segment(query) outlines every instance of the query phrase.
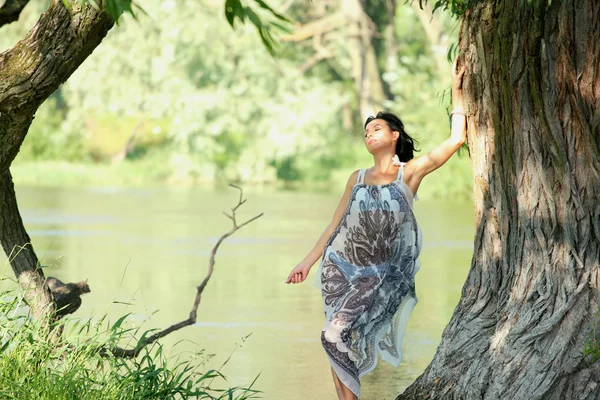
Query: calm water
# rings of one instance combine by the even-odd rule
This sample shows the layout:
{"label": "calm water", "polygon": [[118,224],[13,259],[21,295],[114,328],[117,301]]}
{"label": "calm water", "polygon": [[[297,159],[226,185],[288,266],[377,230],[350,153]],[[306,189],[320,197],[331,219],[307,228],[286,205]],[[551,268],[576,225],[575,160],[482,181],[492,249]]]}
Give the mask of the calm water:
{"label": "calm water", "polygon": [[[210,252],[218,237],[230,227],[230,221],[221,213],[235,205],[238,193],[233,189],[204,190],[200,188],[68,189],[19,187],[17,193],[23,217],[37,252],[44,265],[54,265],[47,273],[66,281],[88,280],[93,293],[87,294],[77,316],[101,315],[107,312],[114,318],[128,312],[134,313],[133,323],[140,323],[149,315],[145,328],[164,327],[187,317],[195,294],[195,287],[204,278]],[[240,221],[263,211],[265,215],[227,240],[220,248],[213,277],[203,295],[198,315],[199,324],[170,335],[163,343],[170,345],[180,341],[175,349],[186,352],[204,349],[215,356],[205,363],[204,369],[219,368],[238,344],[230,362],[223,369],[231,385],[247,385],[260,373],[256,387],[263,391],[265,399],[336,399],[329,366],[320,344],[320,332],[324,322],[320,294],[312,284],[313,275],[303,285],[289,286],[283,283],[289,272],[307,253],[329,221],[338,201],[338,194],[268,191],[246,191],[247,202],[240,210]],[[381,362],[375,371],[363,379],[363,399],[392,399],[421,374],[432,358],[445,327],[458,301],[471,259],[474,227],[472,205],[421,201],[415,203],[415,211],[423,232],[422,266],[416,277],[418,303],[410,319],[404,341],[404,360],[398,369]],[[11,274],[6,259],[2,258],[3,275]],[[133,303],[128,306],[114,302]]]}

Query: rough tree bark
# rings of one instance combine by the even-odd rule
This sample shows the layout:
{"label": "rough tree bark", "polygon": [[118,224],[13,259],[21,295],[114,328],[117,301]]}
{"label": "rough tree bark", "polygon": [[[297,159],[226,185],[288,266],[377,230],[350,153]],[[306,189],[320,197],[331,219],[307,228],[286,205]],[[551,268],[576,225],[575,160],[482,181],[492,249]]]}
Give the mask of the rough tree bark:
{"label": "rough tree bark", "polygon": [[471,268],[460,299],[432,362],[425,371],[398,399],[600,399],[600,362],[583,356],[584,344],[592,337],[600,301],[600,127],[600,9],[596,0],[536,1],[522,5],[520,0],[477,1],[464,17],[460,35],[460,50],[468,64],[464,90],[468,113],[468,138],[475,182],[476,234]]}
{"label": "rough tree bark", "polygon": [[[42,270],[38,268],[38,261],[20,217],[9,167],[16,156],[38,108],[81,64],[101,42],[113,25],[113,21],[105,11],[97,11],[92,7],[73,3],[71,13],[65,7],[62,0],[52,0],[49,7],[25,38],[9,50],[0,55],[0,240],[21,286],[30,291],[30,305],[34,316],[40,316],[43,310],[51,310],[54,306]],[[10,256],[18,251],[18,257]],[[101,6],[103,2],[96,1]]]}

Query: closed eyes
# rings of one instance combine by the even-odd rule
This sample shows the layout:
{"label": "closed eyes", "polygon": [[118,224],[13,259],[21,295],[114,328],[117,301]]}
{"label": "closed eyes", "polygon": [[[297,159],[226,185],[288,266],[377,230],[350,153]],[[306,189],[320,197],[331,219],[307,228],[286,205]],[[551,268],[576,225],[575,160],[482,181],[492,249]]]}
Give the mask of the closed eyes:
{"label": "closed eyes", "polygon": [[[375,132],[379,131],[381,128],[380,126],[376,126],[375,128]],[[368,131],[365,131],[364,136],[366,139],[368,132]]]}

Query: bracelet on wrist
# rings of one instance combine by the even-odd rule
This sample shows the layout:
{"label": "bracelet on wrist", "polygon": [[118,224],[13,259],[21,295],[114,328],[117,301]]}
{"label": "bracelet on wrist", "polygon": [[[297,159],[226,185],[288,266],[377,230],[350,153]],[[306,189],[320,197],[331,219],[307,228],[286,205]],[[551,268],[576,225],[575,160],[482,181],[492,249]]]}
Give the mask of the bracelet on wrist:
{"label": "bracelet on wrist", "polygon": [[453,115],[462,115],[464,118],[465,116],[464,112],[456,110],[454,110],[450,112],[449,117],[449,123],[450,129],[452,126],[452,119]]}

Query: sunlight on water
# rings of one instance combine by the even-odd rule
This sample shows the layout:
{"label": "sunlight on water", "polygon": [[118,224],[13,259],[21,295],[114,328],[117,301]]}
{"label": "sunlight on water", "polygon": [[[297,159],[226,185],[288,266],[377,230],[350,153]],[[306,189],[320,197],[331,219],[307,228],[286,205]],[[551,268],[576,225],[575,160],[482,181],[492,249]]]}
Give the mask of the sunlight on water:
{"label": "sunlight on water", "polygon": [[[195,287],[204,278],[211,249],[220,235],[230,229],[230,220],[221,214],[236,204],[238,192],[229,188],[208,191],[199,188],[93,189],[16,188],[24,221],[43,265],[51,266],[47,273],[64,281],[88,280],[92,292],[86,295],[77,316],[100,315],[108,311],[114,319],[125,313],[133,313],[132,323],[139,324],[151,315],[144,327],[161,328],[187,318],[195,295]],[[312,275],[303,285],[289,286],[283,283],[289,272],[308,252],[327,224],[338,201],[338,194],[246,190],[247,203],[239,210],[240,222],[264,211],[264,216],[226,240],[219,250],[214,275],[203,295],[196,325],[173,334],[163,342],[182,352],[205,351],[216,354],[203,368],[218,368],[239,343],[230,362],[222,369],[230,385],[247,385],[260,373],[256,388],[263,390],[265,399],[336,399],[329,366],[320,344],[320,333],[324,320],[319,291],[312,286]],[[383,363],[362,381],[364,399],[393,399],[423,371],[430,361],[457,302],[471,261],[474,227],[472,205],[443,202],[415,202],[415,212],[423,232],[422,266],[416,277],[418,303],[410,319],[403,343],[404,360],[398,369]],[[10,265],[2,258],[3,275],[11,275]],[[114,300],[135,305],[111,304]],[[242,343],[242,337],[252,335]]]}

